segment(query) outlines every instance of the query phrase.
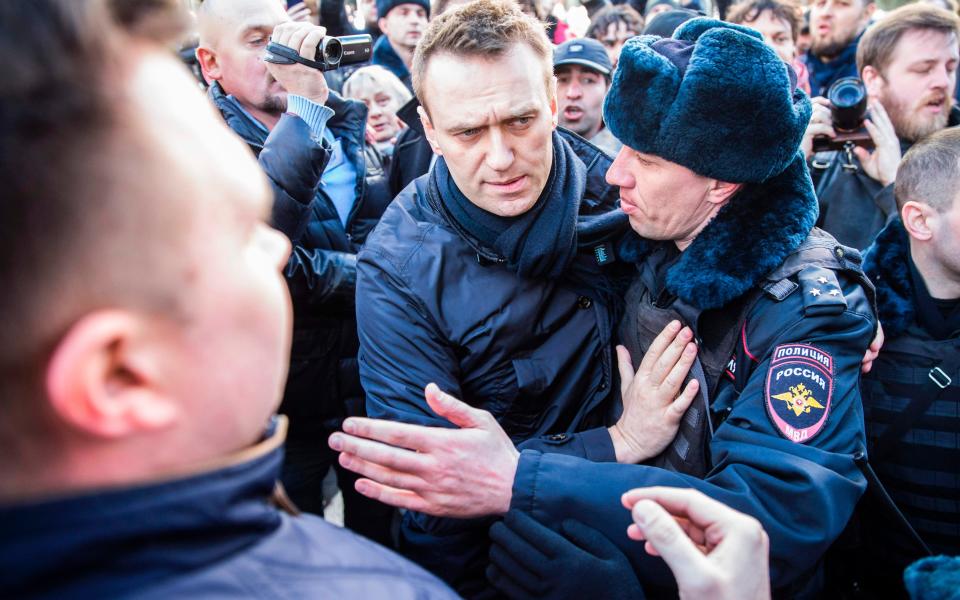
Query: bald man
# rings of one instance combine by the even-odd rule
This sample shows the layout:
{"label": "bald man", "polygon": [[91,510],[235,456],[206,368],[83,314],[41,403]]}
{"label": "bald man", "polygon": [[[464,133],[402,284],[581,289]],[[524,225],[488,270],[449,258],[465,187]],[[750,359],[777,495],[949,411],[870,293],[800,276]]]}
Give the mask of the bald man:
{"label": "bald man", "polygon": [[452,592],[427,573],[389,551],[317,517],[281,511],[271,497],[280,468],[286,420],[272,417],[280,399],[290,346],[291,308],[281,271],[291,250],[288,240],[265,222],[272,199],[269,186],[244,145],[225,127],[181,65],[164,48],[115,30],[101,0],[6,0],[0,3],[0,40],[23,51],[21,59],[0,64],[4,92],[0,98],[0,176],[7,187],[0,203],[1,263],[0,332],[0,598],[453,598]]}
{"label": "bald man", "polygon": [[[196,56],[210,85],[209,95],[227,123],[247,144],[274,185],[273,224],[290,238],[295,249],[284,272],[294,301],[294,333],[290,373],[281,410],[291,421],[283,481],[293,501],[307,512],[322,513],[324,502],[322,483],[334,460],[324,441],[346,416],[362,414],[363,401],[356,361],[358,347],[354,303],[357,251],[391,199],[381,171],[368,168],[365,158],[366,107],[360,102],[344,99],[329,91],[322,72],[300,65],[276,65],[262,61],[263,51],[271,37],[311,58],[325,34],[324,28],[305,23],[292,23],[278,0],[206,0],[199,11],[200,43]],[[383,543],[387,543],[391,510],[354,492],[351,475],[341,470],[338,478],[345,497],[345,525]]]}

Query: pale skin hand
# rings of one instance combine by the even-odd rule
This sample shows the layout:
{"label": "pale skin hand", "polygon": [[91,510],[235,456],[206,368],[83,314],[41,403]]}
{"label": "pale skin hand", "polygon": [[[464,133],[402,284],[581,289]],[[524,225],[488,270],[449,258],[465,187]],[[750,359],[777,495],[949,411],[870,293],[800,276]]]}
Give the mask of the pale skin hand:
{"label": "pale skin hand", "polygon": [[801,147],[804,153],[805,158],[809,160],[813,153],[813,137],[825,136],[833,139],[836,135],[832,125],[832,117],[830,111],[830,102],[826,98],[818,96],[811,99],[812,109],[811,118],[802,140]]}
{"label": "pale skin hand", "polygon": [[287,13],[291,20],[297,22],[310,22],[312,16],[309,7],[302,3],[287,8]]}
{"label": "pale skin hand", "polygon": [[685,412],[697,395],[699,382],[692,380],[681,390],[685,379],[696,357],[697,349],[692,332],[688,327],[681,327],[680,321],[671,321],[655,339],[645,354],[638,370],[634,374],[629,353],[623,345],[617,347],[623,405],[623,412],[617,423],[608,429],[612,439],[618,463],[636,463],[656,456],[673,440]]}
{"label": "pale skin hand", "polygon": [[662,557],[676,577],[681,599],[767,600],[771,597],[769,574],[769,538],[758,521],[692,489],[650,487],[631,490],[622,495],[622,503],[631,512],[634,522],[626,532],[631,539],[645,542],[645,549],[649,554]]}
{"label": "pale skin hand", "polygon": [[881,349],[885,339],[883,330],[881,325],[878,322],[877,332],[861,362],[861,370],[863,374],[869,373],[872,368],[873,363],[879,355]]}
{"label": "pale skin hand", "polygon": [[393,506],[442,517],[466,518],[503,514],[509,510],[513,483],[519,459],[519,453],[507,435],[489,412],[474,408],[441,391],[434,383],[425,388],[426,401],[434,412],[459,428],[428,427],[367,418],[349,418],[344,421],[343,432],[334,433],[329,440],[330,448],[340,452],[339,464],[365,477],[356,482],[356,490],[363,495]]}
{"label": "pale skin hand", "polygon": [[854,148],[854,153],[860,162],[865,173],[873,179],[885,186],[889,185],[895,181],[901,157],[901,146],[893,125],[881,103],[875,101],[870,103],[870,118],[864,121],[864,125],[875,145],[875,149],[871,152],[859,147]]}
{"label": "pale skin hand", "polygon": [[[265,62],[266,67],[270,73],[283,87],[288,93],[301,96],[321,106],[326,103],[329,93],[322,71],[298,64],[282,65]],[[301,57],[312,60],[316,57],[316,48],[326,34],[325,28],[302,22],[287,22],[276,26],[271,36],[271,41],[297,50]]]}

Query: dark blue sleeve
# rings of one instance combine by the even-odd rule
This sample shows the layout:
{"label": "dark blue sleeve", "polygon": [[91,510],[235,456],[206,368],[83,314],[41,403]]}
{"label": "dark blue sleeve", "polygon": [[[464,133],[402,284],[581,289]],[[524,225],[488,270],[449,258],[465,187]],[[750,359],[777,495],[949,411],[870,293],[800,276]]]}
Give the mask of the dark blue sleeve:
{"label": "dark blue sleeve", "polygon": [[[710,444],[713,467],[704,480],[653,467],[640,465],[598,464],[567,456],[530,451],[523,451],[514,484],[511,508],[528,512],[543,522],[559,522],[566,518],[579,518],[603,532],[628,555],[642,580],[668,584],[670,578],[661,559],[648,556],[641,545],[628,539],[625,532],[631,518],[620,502],[620,496],[631,488],[651,486],[692,487],[760,520],[770,539],[771,576],[774,587],[787,585],[809,571],[844,528],[867,485],[852,457],[864,447],[863,419],[859,388],[859,363],[874,333],[874,319],[863,304],[841,314],[812,316],[790,323],[782,313],[767,314],[772,332],[780,331],[764,351],[754,348],[758,362],[738,397],[716,398],[722,402],[730,401],[731,414],[715,432]],[[834,386],[827,421],[819,434],[805,443],[794,442],[781,435],[766,411],[765,392],[772,350],[781,343],[808,343],[830,354],[835,362]],[[719,393],[737,395],[731,383]]]}
{"label": "dark blue sleeve", "polygon": [[370,417],[425,425],[453,427],[450,423],[434,414],[426,404],[424,389],[428,383],[434,382],[444,391],[461,399],[459,364],[452,347],[409,286],[401,269],[376,249],[369,246],[360,252],[357,270],[356,310],[360,344],[359,359],[361,382],[366,394],[367,413]]}
{"label": "dark blue sleeve", "polygon": [[313,139],[309,126],[299,117],[286,112],[268,137],[259,156],[259,163],[267,175],[274,193],[271,222],[273,226],[286,235],[291,240],[293,251],[284,272],[290,291],[296,306],[320,304],[337,297],[338,301],[351,301],[355,290],[356,270],[356,258],[353,254],[305,245],[303,238],[313,210],[311,206],[323,171],[329,159],[329,149]]}
{"label": "dark blue sleeve", "polygon": [[548,435],[527,440],[518,445],[518,449],[561,454],[579,457],[596,462],[616,462],[616,456],[611,437],[606,427],[600,427],[576,433]]}

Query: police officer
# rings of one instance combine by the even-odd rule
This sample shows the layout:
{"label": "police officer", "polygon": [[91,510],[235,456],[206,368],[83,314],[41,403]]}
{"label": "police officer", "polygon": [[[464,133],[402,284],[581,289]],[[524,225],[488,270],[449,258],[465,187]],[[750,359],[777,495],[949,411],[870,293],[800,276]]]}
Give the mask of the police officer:
{"label": "police officer", "polygon": [[891,222],[879,235],[866,256],[864,268],[877,287],[878,312],[888,338],[871,373],[863,380],[863,389],[872,463],[888,492],[913,529],[890,525],[898,520],[879,503],[864,503],[863,550],[871,564],[885,567],[871,571],[887,577],[866,577],[867,583],[881,581],[880,594],[902,587],[903,567],[931,550],[939,554],[960,555],[960,509],[956,501],[960,487],[956,474],[960,471],[960,446],[956,434],[960,425],[956,408],[960,398],[960,196],[956,191],[960,175],[960,131],[948,128],[921,141],[910,150],[901,163],[895,191],[901,217]]}
{"label": "police officer", "polygon": [[[635,38],[626,44],[605,105],[605,121],[625,146],[608,172],[607,180],[621,188],[621,205],[638,236],[620,250],[638,263],[620,335],[634,359],[662,351],[655,335],[663,325],[691,327],[698,342],[697,358],[686,379],[697,382],[698,396],[686,413],[674,442],[654,460],[642,465],[591,462],[582,458],[525,450],[512,460],[501,430],[483,412],[444,396],[431,404],[463,428],[458,432],[440,432],[363,419],[345,421],[345,433],[330,437],[342,463],[367,477],[357,483],[361,493],[394,504],[456,516],[522,511],[549,525],[576,517],[600,531],[626,554],[645,588],[673,585],[664,563],[639,549],[624,535],[630,520],[619,499],[629,488],[651,486],[692,487],[758,519],[770,537],[771,585],[787,594],[817,587],[818,560],[845,526],[867,484],[854,459],[865,447],[859,387],[859,362],[878,326],[857,254],[814,227],[818,208],[800,145],[811,108],[787,67],[752,29],[700,17],[683,24],[670,39]],[[512,583],[535,580],[545,594],[556,598],[578,578],[550,569],[530,576],[522,544],[506,545],[509,554],[487,573],[495,587],[517,589]],[[624,402],[654,386],[649,363],[636,371],[621,370]],[[497,464],[510,477],[491,477],[488,485],[473,473]]]}

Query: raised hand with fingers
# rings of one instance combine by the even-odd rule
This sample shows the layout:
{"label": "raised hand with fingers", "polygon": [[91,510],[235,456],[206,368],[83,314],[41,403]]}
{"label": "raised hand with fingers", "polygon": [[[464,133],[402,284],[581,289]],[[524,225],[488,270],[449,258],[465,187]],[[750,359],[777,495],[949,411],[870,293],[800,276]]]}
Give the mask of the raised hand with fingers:
{"label": "raised hand with fingers", "polygon": [[690,328],[681,326],[680,321],[671,321],[655,339],[642,359],[639,369],[634,373],[629,353],[624,346],[617,346],[623,410],[618,422],[609,429],[618,463],[636,463],[658,455],[673,440],[685,411],[697,395],[699,384],[695,379],[683,386],[687,375],[696,358],[697,350]]}
{"label": "raised hand with fingers", "polygon": [[855,147],[854,152],[860,162],[864,172],[873,179],[885,186],[889,185],[895,181],[902,153],[899,139],[893,125],[882,104],[875,101],[870,104],[870,117],[864,121],[864,125],[875,145],[875,149],[871,152],[861,147]]}
{"label": "raised hand with fingers", "polygon": [[565,519],[557,532],[524,513],[515,510],[508,513],[502,522],[495,523],[490,529],[491,549],[487,577],[493,586],[512,600],[547,598],[554,600],[577,600],[594,596],[610,600],[642,600],[644,596],[641,586],[626,556],[600,532],[576,520]]}
{"label": "raised hand with fingers", "polygon": [[630,511],[635,522],[626,530],[629,538],[645,542],[645,550],[652,555],[662,557],[675,576],[681,599],[752,600],[767,600],[771,597],[769,573],[769,538],[758,521],[692,489],[650,487],[630,490],[622,496],[622,503]]}
{"label": "raised hand with fingers", "polygon": [[474,408],[443,392],[434,384],[429,384],[425,390],[426,401],[433,411],[453,424],[456,428],[430,427],[366,418],[349,418],[344,421],[343,432],[334,433],[329,440],[330,447],[341,453],[339,461],[342,466],[365,477],[356,482],[356,490],[366,496],[387,504],[435,516],[465,518],[507,513],[520,454],[490,412]]}
{"label": "raised hand with fingers", "polygon": [[[266,68],[278,83],[290,94],[295,94],[321,105],[325,104],[329,94],[329,90],[322,71],[299,64],[277,64],[265,61]],[[311,60],[316,59],[316,49],[326,34],[326,28],[306,22],[287,22],[276,25],[271,36],[271,42],[294,49],[304,58]]]}

